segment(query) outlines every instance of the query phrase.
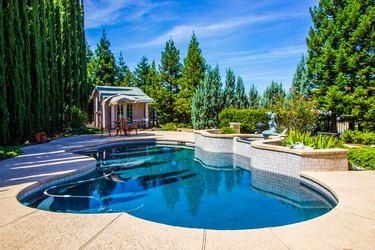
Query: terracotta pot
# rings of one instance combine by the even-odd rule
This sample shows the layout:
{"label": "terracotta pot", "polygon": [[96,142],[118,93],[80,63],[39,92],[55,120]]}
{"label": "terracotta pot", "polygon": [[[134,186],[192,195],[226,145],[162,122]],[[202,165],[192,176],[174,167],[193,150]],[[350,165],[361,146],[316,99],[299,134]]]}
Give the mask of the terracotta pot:
{"label": "terracotta pot", "polygon": [[42,133],[38,132],[39,133],[34,133],[33,136],[35,142],[37,143],[41,143],[42,140],[41,135],[42,137]]}

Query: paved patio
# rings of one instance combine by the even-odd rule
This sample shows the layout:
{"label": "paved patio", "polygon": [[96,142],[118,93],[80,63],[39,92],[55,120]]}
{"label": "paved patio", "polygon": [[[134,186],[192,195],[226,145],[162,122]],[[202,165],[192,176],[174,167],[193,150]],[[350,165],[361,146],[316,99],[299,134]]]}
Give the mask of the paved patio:
{"label": "paved patio", "polygon": [[143,220],[124,213],[102,214],[74,214],[56,213],[33,209],[22,205],[16,199],[17,194],[26,187],[35,183],[94,165],[95,159],[71,153],[72,149],[124,140],[145,139],[172,140],[194,142],[194,134],[179,132],[141,132],[138,136],[122,137],[101,137],[97,135],[70,137],[52,141],[48,143],[26,147],[22,156],[0,162],[0,249],[143,249],[375,249],[375,171],[357,172],[308,172],[302,173],[330,188],[339,197],[339,203],[331,212],[312,220],[286,226],[251,230],[222,231],[174,227]]}

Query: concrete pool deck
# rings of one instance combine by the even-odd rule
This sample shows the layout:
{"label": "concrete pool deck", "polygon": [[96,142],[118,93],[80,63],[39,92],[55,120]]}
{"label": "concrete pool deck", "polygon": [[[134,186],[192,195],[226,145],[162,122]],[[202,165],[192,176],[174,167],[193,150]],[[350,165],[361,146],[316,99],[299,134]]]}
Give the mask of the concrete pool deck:
{"label": "concrete pool deck", "polygon": [[0,249],[142,249],[375,249],[375,171],[351,172],[306,172],[302,174],[330,188],[339,199],[338,205],[330,212],[320,217],[300,223],[278,227],[248,230],[227,230],[223,231],[185,228],[169,226],[143,220],[124,213],[102,214],[76,214],[56,213],[25,207],[17,201],[17,193],[36,182],[92,166],[96,162],[91,158],[71,153],[70,150],[91,145],[110,143],[116,141],[140,139],[144,138],[151,139],[194,142],[194,133],[174,132],[158,132],[140,132],[138,136],[122,137],[101,137],[97,135],[71,137],[55,140],[48,143],[26,147],[22,156],[0,162]]}

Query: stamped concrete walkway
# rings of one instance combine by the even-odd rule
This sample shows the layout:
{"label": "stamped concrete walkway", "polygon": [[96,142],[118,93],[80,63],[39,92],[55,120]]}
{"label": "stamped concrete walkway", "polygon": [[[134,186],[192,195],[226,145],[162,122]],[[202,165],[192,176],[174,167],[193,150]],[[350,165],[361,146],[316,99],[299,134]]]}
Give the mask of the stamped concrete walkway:
{"label": "stamped concrete walkway", "polygon": [[331,212],[312,220],[287,226],[250,230],[225,231],[181,228],[146,221],[124,213],[102,214],[68,214],[43,211],[26,207],[19,203],[16,198],[17,194],[27,186],[64,174],[95,165],[95,159],[71,153],[72,149],[93,145],[105,144],[115,141],[140,139],[144,138],[161,140],[194,141],[193,133],[171,132],[142,132],[138,136],[124,137],[101,137],[97,135],[72,137],[56,140],[49,143],[24,148],[25,155],[0,162],[0,249],[371,249],[375,250],[375,171],[357,172],[309,172],[304,174],[330,188],[339,199],[339,204]]}

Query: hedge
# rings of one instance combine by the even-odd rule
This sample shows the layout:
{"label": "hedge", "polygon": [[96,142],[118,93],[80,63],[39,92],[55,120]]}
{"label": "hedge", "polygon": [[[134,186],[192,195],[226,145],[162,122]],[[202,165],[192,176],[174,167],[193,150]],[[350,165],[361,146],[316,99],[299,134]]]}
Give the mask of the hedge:
{"label": "hedge", "polygon": [[357,130],[345,130],[342,136],[342,140],[347,143],[352,143],[370,145],[375,144],[375,133],[373,132],[361,132]]}
{"label": "hedge", "polygon": [[375,170],[375,148],[367,147],[358,147],[356,148],[350,148],[349,151],[349,155],[348,157],[349,161],[353,163],[358,166],[363,167],[367,169]]}
{"label": "hedge", "polygon": [[260,123],[268,124],[267,123],[268,121],[266,115],[266,110],[264,109],[223,109],[219,114],[219,118],[220,126],[221,128],[228,127],[230,122],[237,122],[241,123],[241,133],[255,133],[256,129],[255,124]]}

